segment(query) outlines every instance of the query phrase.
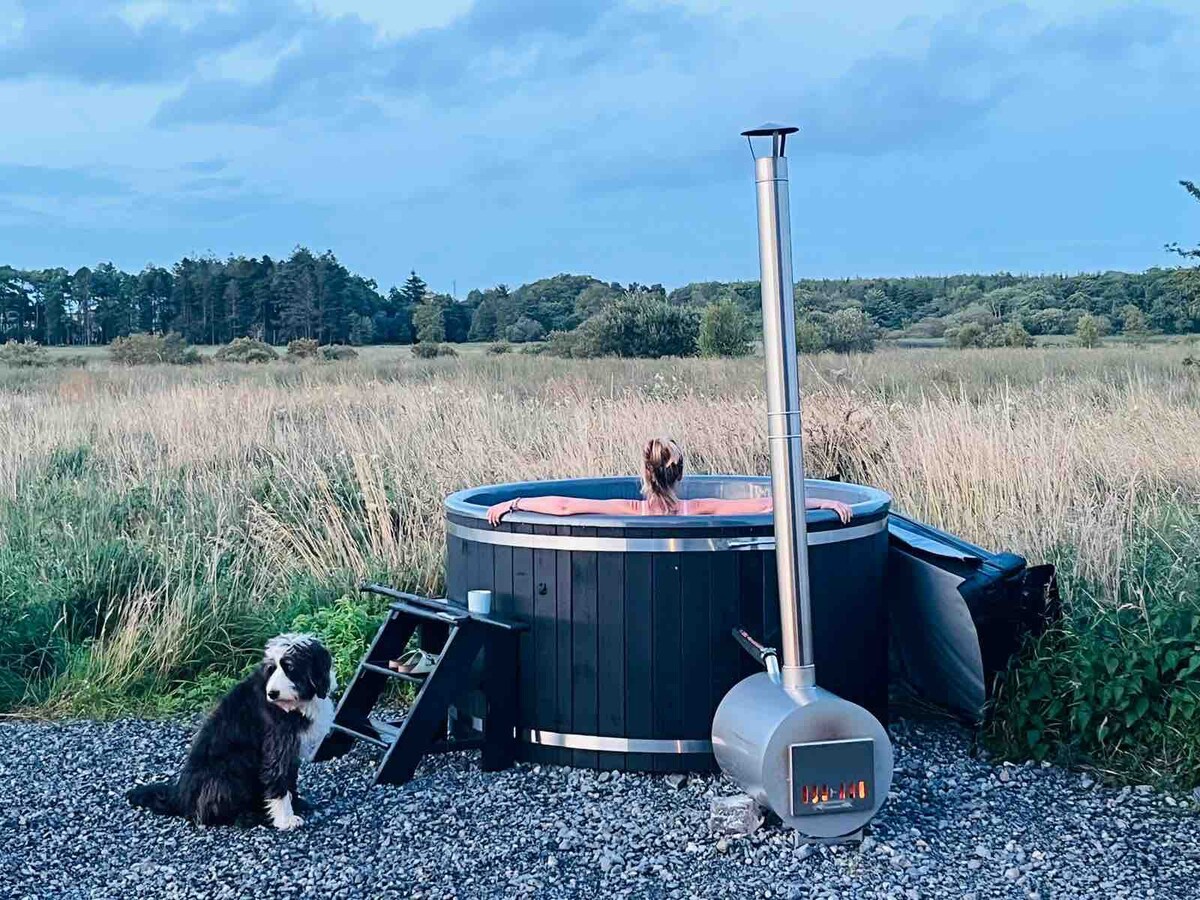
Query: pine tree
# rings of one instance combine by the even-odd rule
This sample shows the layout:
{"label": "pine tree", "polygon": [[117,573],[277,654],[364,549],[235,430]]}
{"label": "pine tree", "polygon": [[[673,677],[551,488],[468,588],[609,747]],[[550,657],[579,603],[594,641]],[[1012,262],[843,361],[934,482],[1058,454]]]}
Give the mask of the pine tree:
{"label": "pine tree", "polygon": [[279,328],[276,339],[284,342],[299,338],[314,338],[319,325],[318,308],[318,284],[315,270],[316,261],[311,252],[304,248],[297,248],[289,259],[278,267],[275,283],[277,288]]}
{"label": "pine tree", "polygon": [[400,292],[404,300],[410,307],[415,308],[424,302],[429,292],[426,284],[413,269]]}
{"label": "pine tree", "polygon": [[327,252],[317,259],[315,269],[318,289],[316,335],[319,341],[326,344],[337,343],[347,343],[349,339],[349,320],[346,303],[346,295],[349,273],[336,259],[331,252]]}
{"label": "pine tree", "polygon": [[496,338],[497,319],[494,300],[490,297],[485,297],[476,308],[472,317],[468,337],[469,341],[492,341]]}
{"label": "pine tree", "polygon": [[72,275],[70,293],[75,315],[78,323],[80,342],[86,345],[90,345],[92,341],[92,320],[93,316],[91,294],[91,270],[86,267],[81,267]]}

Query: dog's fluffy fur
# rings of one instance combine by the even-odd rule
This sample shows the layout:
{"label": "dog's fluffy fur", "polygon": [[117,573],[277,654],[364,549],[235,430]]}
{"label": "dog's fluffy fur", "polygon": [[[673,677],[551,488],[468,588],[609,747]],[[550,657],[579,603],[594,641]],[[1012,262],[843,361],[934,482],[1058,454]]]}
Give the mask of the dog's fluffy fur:
{"label": "dog's fluffy fur", "polygon": [[272,639],[266,646],[263,662],[222,700],[195,736],[182,770],[170,781],[135,787],[127,795],[131,804],[164,815],[182,816],[205,826],[268,818],[277,829],[292,829],[303,823],[295,811],[299,761],[310,760],[331,726],[334,710],[330,694],[337,686],[329,652],[311,635],[285,634]]}

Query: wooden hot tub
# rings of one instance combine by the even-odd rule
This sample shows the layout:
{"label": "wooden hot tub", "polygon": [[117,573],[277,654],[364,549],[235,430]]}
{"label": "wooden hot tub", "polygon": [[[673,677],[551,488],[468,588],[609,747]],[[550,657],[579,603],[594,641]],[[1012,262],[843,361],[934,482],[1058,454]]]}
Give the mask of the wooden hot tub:
{"label": "wooden hot tub", "polygon": [[[771,516],[660,517],[550,516],[518,511],[493,529],[484,518],[489,505],[516,497],[555,495],[595,498],[636,498],[639,485],[637,478],[598,478],[496,485],[460,491],[446,499],[447,597],[464,607],[468,589],[491,589],[496,612],[531,623],[520,645],[518,753],[524,760],[598,768],[669,772],[713,769],[710,735],[713,714],[726,691],[756,668],[729,634],[739,624],[770,645],[779,640],[779,622]],[[887,555],[889,495],[867,486],[808,480],[807,494],[851,503],[855,517],[845,526],[829,511],[807,512],[816,663],[822,686],[887,720],[887,620],[882,585]],[[682,482],[682,497],[769,496],[770,479],[744,476],[690,476]]]}

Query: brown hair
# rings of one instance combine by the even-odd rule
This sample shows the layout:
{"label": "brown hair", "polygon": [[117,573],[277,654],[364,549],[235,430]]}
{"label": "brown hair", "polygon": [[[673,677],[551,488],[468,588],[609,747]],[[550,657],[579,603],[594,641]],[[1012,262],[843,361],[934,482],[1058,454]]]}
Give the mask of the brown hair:
{"label": "brown hair", "polygon": [[682,451],[674,441],[666,438],[652,438],[646,444],[643,451],[642,494],[648,503],[659,502],[668,513],[674,513],[679,504],[679,499],[676,488],[684,473],[684,456]]}

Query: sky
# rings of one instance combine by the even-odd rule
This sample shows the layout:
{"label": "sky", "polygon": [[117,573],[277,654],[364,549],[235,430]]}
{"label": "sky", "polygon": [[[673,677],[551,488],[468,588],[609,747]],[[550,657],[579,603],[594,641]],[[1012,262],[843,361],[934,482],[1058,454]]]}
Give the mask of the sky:
{"label": "sky", "polygon": [[456,292],[575,271],[617,281],[667,284],[757,278],[753,169],[741,131],[769,120],[800,126],[789,146],[795,276],[840,277],[1007,271],[1022,273],[1133,270],[1174,263],[1164,243],[1200,244],[1200,208],[1177,183],[1200,178],[1200,7],[1194,0],[912,0],[125,0],[0,0],[0,263],[25,268],[113,263],[132,271],[192,254],[286,256],[296,245],[335,252],[348,267],[388,288],[416,269],[435,290]]}

